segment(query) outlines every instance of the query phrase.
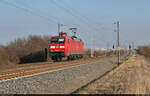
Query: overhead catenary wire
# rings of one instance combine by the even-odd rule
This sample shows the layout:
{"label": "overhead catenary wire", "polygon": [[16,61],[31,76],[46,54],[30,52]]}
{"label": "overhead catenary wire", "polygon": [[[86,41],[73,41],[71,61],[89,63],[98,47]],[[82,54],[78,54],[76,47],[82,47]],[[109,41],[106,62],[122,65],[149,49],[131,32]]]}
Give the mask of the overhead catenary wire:
{"label": "overhead catenary wire", "polygon": [[[71,11],[77,15],[77,16],[81,18],[87,23],[88,23],[88,27],[91,27],[93,31],[94,28],[95,31],[99,31],[99,29],[98,28],[92,25],[96,24],[99,25],[100,25],[99,27],[98,25],[99,28],[104,29],[104,27],[100,27],[101,25],[103,24],[96,22],[95,22],[91,19],[88,18],[87,15],[82,14],[77,10],[74,8],[70,6],[68,5],[70,4],[66,4],[68,3],[64,1],[66,0],[60,0],[60,4],[61,3],[66,7],[69,9],[71,10],[69,11]],[[89,24],[92,22],[93,24]]]}
{"label": "overhead catenary wire", "polygon": [[[33,7],[29,6],[29,4],[25,4],[25,3],[18,1],[20,2],[14,1],[18,6],[18,4],[24,7],[25,8],[27,8],[31,10],[40,14],[41,14],[45,13],[40,10]],[[53,16],[50,16],[51,18],[56,20],[59,19]],[[43,16],[48,17],[46,15]],[[59,21],[58,20],[58,22],[59,22]]]}
{"label": "overhead catenary wire", "polygon": [[49,2],[53,4],[57,7],[64,11],[70,15],[76,18],[78,18],[78,20],[82,21],[82,19],[80,18],[69,9],[64,6],[63,6],[54,0],[48,0]]}
{"label": "overhead catenary wire", "polygon": [[[61,9],[62,9],[69,14],[76,18],[78,18],[79,21],[83,21],[88,27],[89,29],[90,27],[91,31],[95,30],[96,31],[100,31],[98,29],[94,28],[93,28],[91,24],[87,23],[87,21],[83,20],[84,19],[80,17],[73,12],[69,9],[67,7],[63,6],[54,0],[49,0],[49,1]],[[103,42],[107,42],[107,41],[100,38]]]}
{"label": "overhead catenary wire", "polygon": [[[89,27],[92,27],[92,29],[95,29],[95,31],[99,31],[99,29],[97,29],[94,25],[93,28],[92,25],[96,23],[98,25],[102,25],[102,24],[95,22],[90,19],[85,15],[80,13],[79,11],[74,8],[70,6],[68,5],[70,4],[66,4],[68,3],[64,1],[66,0],[60,0],[61,2],[59,3],[62,3],[65,7],[69,7],[67,8],[69,9],[77,15],[82,18],[86,21],[87,21],[87,22],[89,25]],[[106,43],[107,41],[100,39]],[[91,20],[93,24],[90,24]],[[104,29],[104,27],[100,28],[103,29]],[[89,23],[89,21],[90,21],[90,22]]]}
{"label": "overhead catenary wire", "polygon": [[74,17],[80,19],[78,20],[83,21],[83,23],[87,24],[87,25],[90,29],[91,27],[93,31],[94,30],[99,31],[99,30],[95,28],[90,24],[89,24],[87,19],[86,21],[84,16],[84,18],[82,18],[78,15],[73,12],[73,11],[66,7],[57,2],[55,1],[57,0],[49,0],[50,2],[54,4],[58,7],[62,9]]}
{"label": "overhead catenary wire", "polygon": [[[83,16],[83,19],[89,23],[89,21],[92,21],[94,24],[95,22],[90,19],[85,15],[82,14],[74,8],[70,6],[68,6],[70,5],[66,3],[65,0],[59,0],[62,2],[60,3],[64,3],[62,4],[69,8],[72,12],[76,13],[76,15],[80,16],[82,18]],[[98,23],[97,23],[99,25],[103,25]]]}
{"label": "overhead catenary wire", "polygon": [[[53,18],[53,19],[46,16],[40,13],[41,12],[43,11],[36,10],[37,11],[39,12],[35,12],[35,10],[35,9],[28,6],[28,8],[24,6],[26,5],[23,6],[20,6],[20,5],[11,1],[12,2],[10,2],[6,0],[0,0],[0,4],[1,3],[14,7],[18,9],[20,9],[35,16],[37,16],[45,20],[46,21],[50,22],[48,23],[53,23],[58,24],[58,21],[57,20]],[[76,18],[78,17],[73,14],[75,13],[72,13],[72,16],[75,16]],[[104,42],[105,42],[107,41],[100,39]],[[69,11],[69,14],[71,14],[71,11]],[[67,13],[68,11],[67,10],[69,9],[66,9]],[[63,7],[62,6],[62,8],[63,8]],[[34,9],[34,10],[33,11],[33,9]],[[79,20],[79,17],[78,18]],[[81,19],[80,18],[80,20],[81,20]]]}
{"label": "overhead catenary wire", "polygon": [[18,4],[10,2],[6,0],[0,0],[0,4],[1,3],[14,7],[18,9],[20,9],[35,16],[37,16],[45,20],[46,21],[48,21],[48,23],[56,23],[57,24],[59,22],[51,18],[47,18],[49,17],[43,15],[39,13],[37,13],[30,9],[22,6],[19,6]]}
{"label": "overhead catenary wire", "polygon": [[[49,14],[48,16],[44,13],[46,12],[44,12],[39,9],[32,7],[28,4],[26,4],[22,2],[20,2],[22,0],[19,0],[19,3],[18,1],[14,0],[14,1],[16,4],[20,4],[21,6],[25,6],[24,7],[29,9],[35,12],[43,15],[48,18],[54,19],[56,22],[60,22],[59,21],[58,17],[57,19],[55,15],[54,17],[52,14]],[[44,14],[45,14],[46,15],[44,15]]]}

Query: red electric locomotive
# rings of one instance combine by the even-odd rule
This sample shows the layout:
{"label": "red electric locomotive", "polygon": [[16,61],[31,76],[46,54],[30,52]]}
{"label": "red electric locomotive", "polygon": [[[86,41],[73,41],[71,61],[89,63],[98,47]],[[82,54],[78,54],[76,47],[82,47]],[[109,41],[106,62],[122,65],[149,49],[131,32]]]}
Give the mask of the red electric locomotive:
{"label": "red electric locomotive", "polygon": [[80,58],[84,57],[83,56],[83,42],[80,38],[79,40],[76,36],[67,36],[67,33],[61,32],[60,31],[59,36],[55,36],[51,37],[49,51],[49,55],[52,60],[57,61],[61,61],[63,57],[67,57],[69,61],[70,60]]}

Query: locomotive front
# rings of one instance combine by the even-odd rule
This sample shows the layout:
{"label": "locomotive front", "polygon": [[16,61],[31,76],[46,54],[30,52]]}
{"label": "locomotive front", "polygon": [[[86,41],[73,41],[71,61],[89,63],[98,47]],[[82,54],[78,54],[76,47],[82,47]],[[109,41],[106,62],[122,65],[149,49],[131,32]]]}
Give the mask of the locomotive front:
{"label": "locomotive front", "polygon": [[82,58],[83,46],[83,42],[80,40],[79,40],[73,36],[71,37],[67,36],[67,34],[62,32],[61,33],[60,31],[59,36],[55,36],[51,37],[49,49],[49,54],[50,58],[54,61],[61,61],[63,57],[67,57],[69,61],[70,60],[77,58]]}
{"label": "locomotive front", "polygon": [[57,61],[57,60],[61,60],[63,56],[64,58],[65,56],[65,46],[66,36],[55,36],[51,38],[50,43],[49,54],[52,60]]}

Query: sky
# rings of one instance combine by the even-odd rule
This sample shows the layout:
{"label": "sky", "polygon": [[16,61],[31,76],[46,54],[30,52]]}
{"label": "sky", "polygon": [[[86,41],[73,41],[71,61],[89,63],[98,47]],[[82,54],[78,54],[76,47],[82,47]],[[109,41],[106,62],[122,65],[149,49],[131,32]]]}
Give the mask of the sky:
{"label": "sky", "polygon": [[90,48],[92,45],[92,48],[101,48],[109,46],[110,47],[116,44],[117,33],[115,32],[116,26],[113,22],[120,21],[120,39],[121,47],[127,48],[129,43],[135,42],[134,43],[135,46],[150,44],[150,31],[149,27],[150,23],[150,13],[149,8],[150,0],[0,0],[0,44],[6,45],[11,41],[17,38],[27,37],[30,35],[57,35],[57,24],[60,23],[66,25],[61,27],[61,31],[64,31],[71,35],[69,28],[74,27],[78,28],[77,32],[77,36],[81,38],[84,41],[85,47]]}

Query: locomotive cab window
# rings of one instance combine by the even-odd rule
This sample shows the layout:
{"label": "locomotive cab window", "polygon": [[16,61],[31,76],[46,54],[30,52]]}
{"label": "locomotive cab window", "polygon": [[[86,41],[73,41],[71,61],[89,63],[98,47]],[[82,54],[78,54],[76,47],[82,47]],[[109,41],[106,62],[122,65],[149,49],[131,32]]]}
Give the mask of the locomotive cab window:
{"label": "locomotive cab window", "polygon": [[50,42],[53,43],[65,43],[65,38],[52,38]]}

